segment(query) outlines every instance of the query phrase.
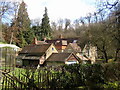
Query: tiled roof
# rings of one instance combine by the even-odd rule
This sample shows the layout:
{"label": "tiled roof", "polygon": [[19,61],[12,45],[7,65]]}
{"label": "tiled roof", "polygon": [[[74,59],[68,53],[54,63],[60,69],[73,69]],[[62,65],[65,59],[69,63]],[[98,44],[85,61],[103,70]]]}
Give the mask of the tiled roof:
{"label": "tiled roof", "polygon": [[76,44],[78,43],[69,43],[69,45],[65,48],[64,52],[69,52],[70,53],[71,52],[76,53],[80,53],[81,52],[81,48]]}
{"label": "tiled roof", "polygon": [[76,44],[78,43],[70,43],[70,46],[75,50],[73,51],[80,52],[81,52],[81,48]]}
{"label": "tiled roof", "polygon": [[60,45],[66,45],[67,47],[67,40],[46,40],[47,43],[54,43],[55,46],[58,45],[62,46]]}
{"label": "tiled roof", "polygon": [[30,56],[26,55],[21,55],[21,54],[16,58],[20,59],[24,59],[33,60],[39,60],[40,58],[40,56],[32,56],[28,55]]}
{"label": "tiled roof", "polygon": [[46,52],[46,51],[50,46],[52,44],[42,44],[38,45],[30,44],[32,45],[25,46],[20,52],[20,54],[24,53],[25,54],[35,54],[33,53],[37,54]]}
{"label": "tiled roof", "polygon": [[43,44],[49,44],[44,41],[37,41],[37,43],[38,45]]}
{"label": "tiled roof", "polygon": [[69,58],[69,56],[73,53],[54,53],[46,60],[49,61],[58,61],[65,62],[65,60]]}
{"label": "tiled roof", "polygon": [[67,41],[67,44],[75,42],[77,42],[78,38],[59,38],[61,39],[50,40],[46,40],[47,43],[54,43],[54,44],[58,41],[63,41],[61,40],[66,41]]}
{"label": "tiled roof", "polygon": [[86,60],[86,61],[90,60],[90,59],[82,55],[77,56],[82,60]]}

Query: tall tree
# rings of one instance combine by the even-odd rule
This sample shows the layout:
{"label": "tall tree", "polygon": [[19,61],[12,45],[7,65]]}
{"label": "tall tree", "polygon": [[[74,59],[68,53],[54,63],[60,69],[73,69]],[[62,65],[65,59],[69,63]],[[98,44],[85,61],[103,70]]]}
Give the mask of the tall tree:
{"label": "tall tree", "polygon": [[38,24],[37,26],[32,26],[32,29],[36,38],[39,40],[41,40],[42,39],[41,34],[41,28]]}
{"label": "tall tree", "polygon": [[42,39],[41,34],[41,26],[40,25],[41,21],[38,17],[37,19],[32,20],[32,30],[35,36],[38,40],[41,40]]}
{"label": "tall tree", "polygon": [[51,38],[51,28],[49,22],[50,22],[49,19],[47,11],[47,8],[45,6],[45,14],[43,16],[41,26],[41,30],[42,38],[46,37],[47,38]]}
{"label": "tall tree", "polygon": [[[109,61],[107,60],[111,58],[117,60],[117,56],[118,56],[120,50],[119,45],[120,47],[120,40],[119,42],[120,38],[119,40],[120,35],[119,20],[118,15],[119,17],[119,13],[115,15],[118,17],[116,18],[114,15],[116,14],[113,14],[114,10],[114,7],[118,6],[116,7],[120,6],[116,4],[118,4],[118,0],[114,0],[116,1],[113,3],[108,2],[110,1],[104,1],[106,2],[99,3],[101,7],[98,8],[98,12],[99,13],[95,14],[95,20],[96,18],[94,25],[92,25],[92,28],[90,24],[89,26],[89,31],[91,32],[89,32],[91,36],[91,41],[93,45],[97,46],[98,51],[102,54],[103,57],[106,61],[107,62]],[[117,12],[120,10],[116,10]],[[96,17],[97,15],[97,19]],[[117,23],[116,21],[117,20]]]}
{"label": "tall tree", "polygon": [[18,13],[17,22],[22,31],[25,31],[30,28],[30,20],[28,16],[26,5],[24,2],[22,2],[19,7]]}
{"label": "tall tree", "polygon": [[18,32],[16,37],[18,38],[18,42],[16,42],[18,46],[22,47],[26,45],[27,44],[31,43],[31,38],[32,40],[34,36],[32,31],[30,27],[30,23],[31,25],[30,21],[27,11],[26,5],[22,0],[22,2],[19,7],[18,14],[17,18],[16,19],[13,26],[16,25],[14,26],[18,27]]}

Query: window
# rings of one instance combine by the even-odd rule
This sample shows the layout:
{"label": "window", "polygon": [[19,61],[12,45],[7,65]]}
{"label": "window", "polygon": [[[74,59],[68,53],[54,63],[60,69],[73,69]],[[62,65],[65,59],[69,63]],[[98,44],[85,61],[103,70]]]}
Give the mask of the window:
{"label": "window", "polygon": [[74,40],[73,43],[76,43],[77,41],[78,40]]}
{"label": "window", "polygon": [[52,51],[54,51],[54,48],[52,48]]}
{"label": "window", "polygon": [[71,64],[76,64],[78,62],[76,61],[68,61],[64,63],[68,65]]}

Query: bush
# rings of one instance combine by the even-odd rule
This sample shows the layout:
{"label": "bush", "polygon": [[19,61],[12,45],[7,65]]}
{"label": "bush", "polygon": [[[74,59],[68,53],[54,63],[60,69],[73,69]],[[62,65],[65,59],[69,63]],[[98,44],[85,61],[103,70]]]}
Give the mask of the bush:
{"label": "bush", "polygon": [[101,65],[95,64],[92,65],[90,64],[83,65],[79,64],[76,64],[72,65],[65,65],[62,67],[62,71],[61,72],[56,75],[58,75],[56,80],[53,79],[51,82],[51,83],[55,82],[53,83],[58,83],[58,86],[55,87],[69,88],[73,88],[77,87],[76,88],[81,86],[84,87],[82,86],[86,87],[91,88],[95,87],[98,88],[102,87],[99,85],[104,84],[104,78],[103,69]]}

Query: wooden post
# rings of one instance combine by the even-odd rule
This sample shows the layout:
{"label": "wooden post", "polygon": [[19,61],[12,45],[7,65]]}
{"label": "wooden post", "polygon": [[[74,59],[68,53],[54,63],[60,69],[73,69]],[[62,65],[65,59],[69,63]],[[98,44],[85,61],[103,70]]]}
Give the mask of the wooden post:
{"label": "wooden post", "polygon": [[[0,48],[0,69],[2,69],[2,48]],[[1,90],[2,80],[2,72],[0,72],[0,90]]]}

